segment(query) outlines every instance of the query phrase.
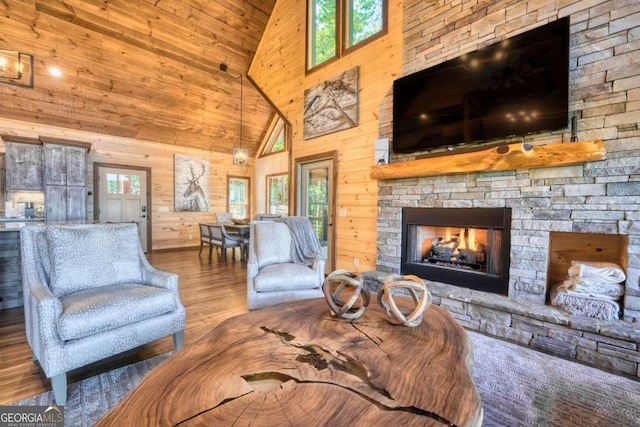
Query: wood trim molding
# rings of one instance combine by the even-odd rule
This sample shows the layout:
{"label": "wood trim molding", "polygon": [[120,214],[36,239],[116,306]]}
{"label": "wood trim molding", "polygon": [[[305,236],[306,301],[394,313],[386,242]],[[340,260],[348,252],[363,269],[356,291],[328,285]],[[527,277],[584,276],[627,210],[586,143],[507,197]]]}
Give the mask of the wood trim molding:
{"label": "wood trim molding", "polygon": [[601,140],[558,143],[535,146],[519,143],[496,146],[482,150],[471,152],[461,153],[374,166],[370,167],[370,178],[377,180],[384,180],[471,173],[476,172],[503,171],[569,165],[606,159],[606,148]]}
{"label": "wood trim molding", "polygon": [[41,145],[41,141],[39,139],[35,138],[26,137],[18,136],[13,135],[1,134],[0,139],[4,141],[5,143],[7,142],[24,143],[37,145]]}
{"label": "wood trim molding", "polygon": [[92,144],[88,142],[79,141],[59,138],[53,137],[45,137],[41,136],[39,139],[43,144],[48,143],[52,144],[72,146],[84,148],[89,152],[90,152]]}

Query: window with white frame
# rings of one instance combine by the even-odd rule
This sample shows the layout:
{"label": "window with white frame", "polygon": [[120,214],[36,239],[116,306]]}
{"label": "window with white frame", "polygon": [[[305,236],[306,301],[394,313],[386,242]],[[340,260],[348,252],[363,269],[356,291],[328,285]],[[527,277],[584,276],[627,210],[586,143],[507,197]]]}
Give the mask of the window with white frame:
{"label": "window with white frame", "polygon": [[232,213],[233,218],[243,219],[249,217],[250,213],[250,180],[246,177],[237,177],[229,176],[227,181],[228,187],[228,211]]}
{"label": "window with white frame", "polygon": [[288,214],[289,179],[288,174],[284,173],[285,174],[275,174],[267,176],[267,214],[276,214],[284,216]]}

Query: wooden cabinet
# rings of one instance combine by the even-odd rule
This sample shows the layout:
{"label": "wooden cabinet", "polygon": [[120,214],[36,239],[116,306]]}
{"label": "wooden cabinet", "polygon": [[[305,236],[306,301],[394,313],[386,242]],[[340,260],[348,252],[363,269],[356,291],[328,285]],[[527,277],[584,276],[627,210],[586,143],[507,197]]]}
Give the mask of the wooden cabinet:
{"label": "wooden cabinet", "polygon": [[42,191],[42,146],[38,144],[26,143],[6,141],[6,191]]}
{"label": "wooden cabinet", "polygon": [[66,221],[85,220],[87,215],[86,202],[86,188],[78,186],[70,186],[46,185],[45,190],[46,221]]}
{"label": "wooden cabinet", "polygon": [[83,147],[69,146],[45,143],[43,146],[44,154],[44,181],[46,185],[86,186],[87,156],[87,150]]}
{"label": "wooden cabinet", "polygon": [[87,168],[87,148],[59,144],[43,143],[43,151],[46,221],[62,221],[85,220],[87,216],[86,176]]}
{"label": "wooden cabinet", "polygon": [[22,306],[22,292],[21,277],[20,254],[20,234],[19,229],[13,230],[6,230],[0,230],[0,310]]}
{"label": "wooden cabinet", "polygon": [[44,180],[45,185],[86,186],[87,156],[87,147],[43,142],[43,158]]}

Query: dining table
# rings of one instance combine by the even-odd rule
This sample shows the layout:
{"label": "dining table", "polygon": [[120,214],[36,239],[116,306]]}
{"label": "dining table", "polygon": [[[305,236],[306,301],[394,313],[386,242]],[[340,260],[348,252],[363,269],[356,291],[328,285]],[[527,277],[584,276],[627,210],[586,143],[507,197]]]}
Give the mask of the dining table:
{"label": "dining table", "polygon": [[222,225],[224,226],[226,231],[229,231],[233,233],[236,233],[244,237],[245,236],[249,237],[250,231],[250,225],[248,224],[238,224],[234,223],[230,222],[232,223],[218,223],[215,225]]}

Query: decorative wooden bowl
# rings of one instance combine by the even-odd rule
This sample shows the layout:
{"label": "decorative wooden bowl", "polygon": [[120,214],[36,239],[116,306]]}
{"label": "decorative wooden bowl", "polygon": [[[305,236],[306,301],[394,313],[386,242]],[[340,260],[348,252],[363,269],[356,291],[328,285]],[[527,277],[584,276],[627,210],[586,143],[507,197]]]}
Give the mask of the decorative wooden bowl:
{"label": "decorative wooden bowl", "polygon": [[244,225],[249,224],[250,220],[250,218],[246,218],[240,219],[232,218],[232,222],[237,225]]}

